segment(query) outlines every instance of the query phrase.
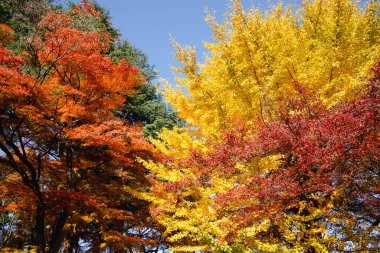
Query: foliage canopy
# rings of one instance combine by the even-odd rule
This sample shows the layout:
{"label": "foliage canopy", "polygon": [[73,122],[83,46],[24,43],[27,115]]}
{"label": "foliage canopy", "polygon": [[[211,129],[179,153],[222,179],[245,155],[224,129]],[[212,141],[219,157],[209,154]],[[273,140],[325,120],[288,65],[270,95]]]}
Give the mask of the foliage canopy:
{"label": "foliage canopy", "polygon": [[175,245],[174,250],[183,251],[208,250],[224,252],[320,252],[353,250],[362,251],[379,249],[379,184],[378,136],[379,102],[378,91],[379,79],[380,21],[379,16],[380,6],[377,1],[368,2],[363,9],[355,2],[347,0],[325,0],[305,1],[300,9],[294,11],[280,4],[264,14],[253,8],[245,13],[239,1],[233,0],[228,21],[223,24],[217,24],[212,16],[207,17],[214,34],[215,43],[205,43],[210,53],[204,64],[198,63],[195,49],[174,44],[183,67],[174,68],[179,74],[176,80],[179,85],[176,89],[167,85],[164,96],[177,111],[179,116],[188,122],[188,127],[164,131],[155,145],[167,156],[162,163],[143,161],[144,165],[153,172],[151,194],[145,194],[146,199],[153,202],[152,209],[155,218],[166,227],[165,236]]}

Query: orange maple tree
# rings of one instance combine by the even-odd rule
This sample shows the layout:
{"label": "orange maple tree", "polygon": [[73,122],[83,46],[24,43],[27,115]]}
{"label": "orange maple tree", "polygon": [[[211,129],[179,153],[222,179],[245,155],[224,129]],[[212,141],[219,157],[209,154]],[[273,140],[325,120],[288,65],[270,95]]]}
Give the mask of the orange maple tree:
{"label": "orange maple tree", "polygon": [[138,69],[123,61],[116,65],[108,58],[103,56],[111,42],[111,36],[107,32],[81,31],[73,26],[72,15],[87,15],[100,16],[88,3],[84,1],[71,14],[50,12],[40,22],[36,33],[27,39],[27,50],[16,56],[4,46],[12,37],[12,32],[5,24],[0,27],[0,158],[1,173],[0,188],[3,204],[0,208],[0,213],[12,213],[20,223],[10,231],[12,237],[5,246],[22,248],[27,244],[36,247],[38,252],[58,252],[62,246],[72,253],[78,248],[81,241],[96,251],[108,247],[113,250],[119,251],[133,248],[142,251],[145,246],[157,244],[158,232],[146,212],[145,202],[134,198],[124,189],[125,184],[134,189],[148,187],[144,168],[134,160],[136,156],[151,158],[155,155],[148,143],[142,139],[140,126],[133,126],[115,117],[114,110],[124,103],[126,95],[143,82]]}

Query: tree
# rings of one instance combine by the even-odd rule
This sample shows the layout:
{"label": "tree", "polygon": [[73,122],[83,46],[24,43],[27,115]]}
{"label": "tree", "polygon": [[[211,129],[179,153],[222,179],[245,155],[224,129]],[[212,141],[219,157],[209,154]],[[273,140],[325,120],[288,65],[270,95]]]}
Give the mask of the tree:
{"label": "tree", "polygon": [[[137,189],[149,187],[145,177],[146,170],[134,160],[136,156],[153,159],[154,153],[149,144],[143,140],[139,125],[133,126],[115,116],[114,110],[121,107],[125,100],[124,95],[132,92],[143,80],[138,74],[139,70],[130,64],[123,61],[116,65],[105,55],[111,42],[111,35],[103,31],[86,31],[78,30],[74,19],[71,15],[91,15],[100,18],[100,13],[93,9],[91,4],[83,2],[70,14],[49,11],[39,23],[35,34],[27,38],[26,50],[19,56],[14,56],[12,52],[1,45],[0,50],[0,128],[2,211],[11,212],[17,217],[11,240],[4,246],[22,248],[26,245],[35,246],[38,252],[58,252],[62,246],[69,252],[76,252],[84,245],[79,245],[80,240],[94,251],[99,251],[106,248],[111,251],[129,250],[130,251],[157,250],[160,234],[143,207],[147,202],[136,199],[125,189],[125,185]],[[23,66],[27,67],[25,75]]]}
{"label": "tree", "polygon": [[147,55],[137,48],[133,46],[126,40],[121,40],[119,31],[112,26],[109,13],[96,2],[92,3],[93,9],[98,12],[98,17],[94,17],[91,13],[84,13],[77,15],[69,12],[77,7],[72,2],[66,10],[55,1],[37,0],[19,1],[21,0],[6,0],[0,6],[0,10],[3,14],[0,23],[4,23],[11,27],[15,32],[16,39],[12,44],[12,48],[19,52],[25,51],[25,45],[24,40],[26,36],[33,34],[36,30],[37,24],[47,11],[54,10],[61,12],[67,12],[73,21],[71,26],[81,31],[106,32],[110,34],[112,38],[109,51],[106,53],[116,63],[123,59],[137,67],[141,70],[139,74],[145,78],[145,83],[137,87],[134,93],[127,96],[122,110],[118,110],[118,115],[133,122],[139,122],[143,123],[143,131],[145,137],[151,136],[154,138],[158,138],[157,134],[164,128],[172,129],[174,125],[179,125],[183,124],[164,101],[157,91],[155,81],[156,83],[157,74],[153,67],[149,64]]}
{"label": "tree", "polygon": [[120,41],[110,52],[110,57],[117,63],[123,58],[141,70],[141,74],[145,78],[146,82],[142,85],[136,88],[138,92],[127,95],[126,99],[127,101],[121,110],[116,113],[121,117],[129,120],[133,122],[139,122],[143,123],[144,136],[156,138],[163,128],[172,129],[174,125],[179,125],[183,124],[178,118],[168,105],[166,105],[161,96],[157,92],[154,82],[157,77],[157,74],[153,67],[148,62],[148,57],[140,50],[131,45],[128,41]]}
{"label": "tree", "polygon": [[49,3],[51,1],[37,0],[29,0],[25,1],[11,0],[4,0],[0,5],[0,9],[2,14],[0,20],[1,23],[5,23],[9,25],[16,32],[16,36],[23,36],[28,34],[33,31],[34,26],[38,23],[41,18],[50,8]]}
{"label": "tree", "polygon": [[317,252],[378,249],[378,184],[377,123],[378,117],[378,64],[370,86],[366,82],[371,76],[371,69],[379,58],[379,3],[370,1],[363,10],[352,1],[305,1],[296,15],[288,8],[284,11],[280,4],[264,15],[254,8],[245,14],[239,1],[233,1],[232,11],[226,24],[218,25],[212,17],[208,17],[216,42],[205,44],[211,52],[204,65],[197,63],[195,49],[177,46],[177,57],[184,66],[176,69],[181,74],[177,79],[182,88],[166,87],[165,97],[187,123],[188,127],[164,131],[155,145],[168,157],[162,162],[142,161],[151,172],[152,187],[149,194],[134,193],[152,202],[152,214],[166,229],[164,234],[175,246],[173,250],[185,251],[212,250],[223,252],[244,252],[248,251],[269,252]]}

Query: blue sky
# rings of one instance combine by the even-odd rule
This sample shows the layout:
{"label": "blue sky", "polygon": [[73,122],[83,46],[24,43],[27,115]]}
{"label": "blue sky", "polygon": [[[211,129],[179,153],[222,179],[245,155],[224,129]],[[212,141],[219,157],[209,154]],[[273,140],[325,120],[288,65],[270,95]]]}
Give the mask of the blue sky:
{"label": "blue sky", "polygon": [[[150,60],[150,64],[155,66],[161,77],[173,82],[173,74],[169,67],[173,65],[178,66],[179,64],[173,57],[174,51],[170,42],[171,37],[181,44],[195,46],[197,50],[197,56],[201,59],[205,52],[202,45],[203,41],[212,41],[212,34],[210,29],[204,19],[207,9],[216,15],[217,21],[222,21],[225,14],[230,4],[229,0],[98,0],[99,4],[109,11],[114,25],[121,33],[123,38],[129,41],[147,54]],[[254,5],[257,8],[264,9],[268,6],[268,2],[264,0],[255,1],[251,0],[241,0],[245,9]],[[291,2],[296,3],[301,2],[294,0],[282,1],[286,4]]]}

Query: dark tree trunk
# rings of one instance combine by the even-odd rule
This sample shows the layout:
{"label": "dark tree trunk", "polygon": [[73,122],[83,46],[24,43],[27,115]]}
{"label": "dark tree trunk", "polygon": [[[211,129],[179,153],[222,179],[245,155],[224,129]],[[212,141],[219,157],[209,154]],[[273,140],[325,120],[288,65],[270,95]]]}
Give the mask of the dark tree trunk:
{"label": "dark tree trunk", "polygon": [[57,220],[56,226],[49,244],[49,249],[48,253],[57,253],[60,249],[62,244],[63,234],[63,229],[68,217],[68,212],[65,208],[60,214]]}
{"label": "dark tree trunk", "polygon": [[73,253],[77,252],[77,249],[79,245],[79,236],[75,235],[73,235],[70,239],[69,244],[70,242],[69,247],[67,252],[69,253]]}
{"label": "dark tree trunk", "polygon": [[40,253],[44,253],[46,248],[45,229],[45,216],[46,208],[44,204],[45,203],[39,203],[38,205],[37,203],[36,218],[36,222],[33,233],[33,239],[34,243],[37,247],[37,252]]}

